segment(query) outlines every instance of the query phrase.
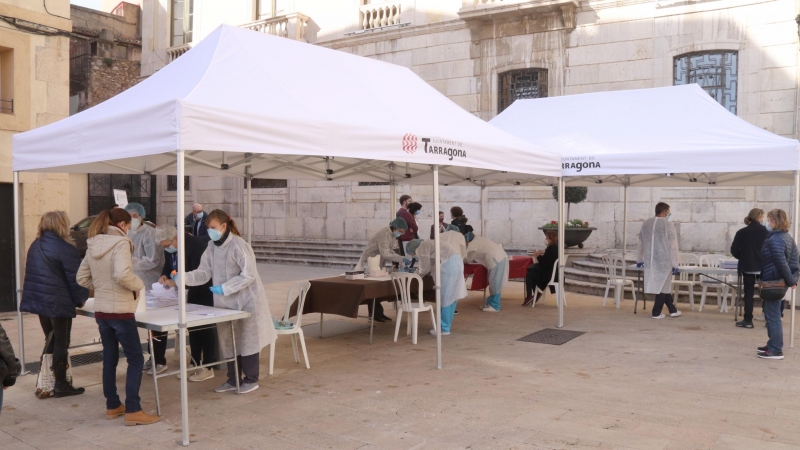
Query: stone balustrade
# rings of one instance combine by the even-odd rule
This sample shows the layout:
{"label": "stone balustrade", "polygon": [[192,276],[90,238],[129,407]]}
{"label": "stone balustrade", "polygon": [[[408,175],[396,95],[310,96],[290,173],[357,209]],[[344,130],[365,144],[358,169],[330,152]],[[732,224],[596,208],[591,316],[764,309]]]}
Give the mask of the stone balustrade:
{"label": "stone balustrade", "polygon": [[171,63],[179,57],[191,49],[193,43],[187,43],[189,44],[184,44],[167,48],[166,52],[167,56],[167,63]]}
{"label": "stone balustrade", "polygon": [[401,8],[401,1],[390,1],[381,3],[364,5],[360,7],[361,19],[361,26],[362,30],[369,30],[394,25],[400,24]]}
{"label": "stone balustrade", "polygon": [[264,19],[243,25],[240,27],[263,33],[283,37],[306,42],[306,30],[310,17],[297,13],[287,14],[287,15]]}

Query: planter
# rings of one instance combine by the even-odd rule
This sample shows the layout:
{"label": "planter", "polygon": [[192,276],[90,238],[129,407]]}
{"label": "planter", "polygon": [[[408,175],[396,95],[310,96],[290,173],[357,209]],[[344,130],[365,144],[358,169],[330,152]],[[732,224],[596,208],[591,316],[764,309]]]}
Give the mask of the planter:
{"label": "planter", "polygon": [[[583,242],[585,242],[596,228],[594,227],[589,227],[587,228],[565,228],[564,244],[566,248],[577,246],[579,248],[584,248]],[[545,234],[549,230],[557,230],[557,228],[551,228],[539,227]]]}

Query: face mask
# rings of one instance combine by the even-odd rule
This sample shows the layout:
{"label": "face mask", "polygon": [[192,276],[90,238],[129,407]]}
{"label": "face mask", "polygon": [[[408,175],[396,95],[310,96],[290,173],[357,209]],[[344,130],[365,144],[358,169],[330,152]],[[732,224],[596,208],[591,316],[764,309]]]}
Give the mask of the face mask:
{"label": "face mask", "polygon": [[393,235],[395,238],[399,238],[402,234],[402,233],[395,231],[394,233],[393,231]]}
{"label": "face mask", "polygon": [[204,214],[202,211],[196,214],[196,216],[197,220],[201,220],[203,218]]}
{"label": "face mask", "polygon": [[165,252],[166,251],[169,253],[173,254],[177,252],[177,250],[174,246],[170,245],[169,247],[165,248]]}
{"label": "face mask", "polygon": [[220,240],[222,236],[221,232],[215,229],[208,229],[208,234],[211,240],[215,241],[216,242]]}
{"label": "face mask", "polygon": [[134,218],[131,220],[131,224],[130,231],[134,231],[138,229],[141,224],[141,220],[136,218]]}
{"label": "face mask", "polygon": [[670,220],[669,219],[671,215],[671,213],[668,213],[665,218],[666,220]]}
{"label": "face mask", "polygon": [[768,231],[770,232],[774,231],[773,230],[769,223],[767,222],[765,226]]}
{"label": "face mask", "polygon": [[420,211],[416,211],[415,213],[415,217],[416,216],[420,215]]}

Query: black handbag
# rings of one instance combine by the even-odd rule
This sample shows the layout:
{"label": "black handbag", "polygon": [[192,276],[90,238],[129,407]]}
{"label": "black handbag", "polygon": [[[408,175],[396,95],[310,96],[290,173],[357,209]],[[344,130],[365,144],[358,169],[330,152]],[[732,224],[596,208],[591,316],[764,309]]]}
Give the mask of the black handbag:
{"label": "black handbag", "polygon": [[788,289],[784,280],[766,281],[760,281],[760,298],[765,301],[780,300],[784,298]]}

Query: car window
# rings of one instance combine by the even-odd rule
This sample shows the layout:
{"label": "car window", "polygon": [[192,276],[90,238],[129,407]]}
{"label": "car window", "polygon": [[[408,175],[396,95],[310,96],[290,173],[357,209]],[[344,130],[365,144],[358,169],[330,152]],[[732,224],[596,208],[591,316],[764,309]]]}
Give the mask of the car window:
{"label": "car window", "polygon": [[88,228],[91,223],[96,217],[97,216],[90,216],[80,221],[76,226],[77,229],[81,229]]}

